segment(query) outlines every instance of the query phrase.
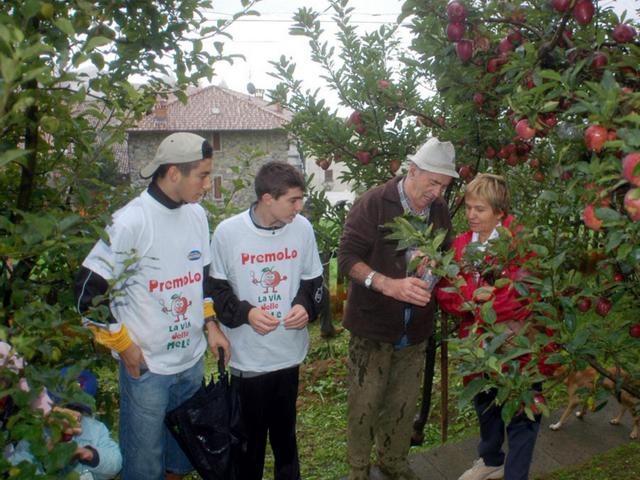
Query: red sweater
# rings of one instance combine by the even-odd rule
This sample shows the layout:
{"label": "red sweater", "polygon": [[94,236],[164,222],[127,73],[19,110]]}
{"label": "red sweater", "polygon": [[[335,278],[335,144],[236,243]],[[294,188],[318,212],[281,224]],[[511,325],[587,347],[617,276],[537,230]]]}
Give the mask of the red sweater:
{"label": "red sweater", "polygon": [[[499,277],[511,280],[508,284],[494,289],[492,300],[492,307],[496,315],[496,323],[511,321],[525,322],[531,314],[531,308],[532,298],[524,297],[513,287],[513,282],[520,281],[531,274],[522,267],[521,263],[535,254],[531,253],[524,258],[520,259],[505,267],[500,273]],[[487,279],[470,272],[460,271],[459,276],[466,283],[459,288],[459,292],[447,292],[442,289],[454,286],[447,278],[443,278],[436,288],[435,292],[440,306],[445,312],[462,317],[459,327],[459,337],[463,338],[468,336],[472,327],[475,322],[482,324],[479,305],[474,311],[461,310],[463,303],[473,301],[474,292],[480,287],[492,286]],[[455,251],[454,259],[458,262],[462,260],[466,246],[471,242],[473,231],[468,231],[455,238],[452,247]],[[515,234],[523,227],[519,225],[513,226],[514,216],[508,216],[502,223],[503,227],[508,228]],[[541,358],[538,366],[541,373],[545,375],[552,375],[555,366],[545,364],[545,358]],[[525,355],[519,358],[521,365],[527,364],[532,356]],[[493,259],[487,255],[486,260],[487,264],[493,263]],[[548,330],[547,335],[551,336],[553,332]]]}

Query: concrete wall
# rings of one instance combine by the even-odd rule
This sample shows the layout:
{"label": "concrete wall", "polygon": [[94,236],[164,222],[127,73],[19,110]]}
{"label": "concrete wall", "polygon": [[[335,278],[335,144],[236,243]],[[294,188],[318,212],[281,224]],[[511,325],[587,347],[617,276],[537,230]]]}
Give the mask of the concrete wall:
{"label": "concrete wall", "polygon": [[[292,161],[288,157],[288,145],[287,134],[283,131],[273,130],[269,131],[254,131],[220,132],[220,151],[214,151],[212,176],[221,175],[223,187],[228,190],[232,190],[233,181],[239,176],[233,171],[233,167],[239,167],[241,176],[249,182],[250,186],[237,193],[234,197],[234,204],[240,207],[249,206],[255,199],[255,194],[252,188],[253,178],[257,170],[262,164],[272,160],[281,161]],[[140,168],[152,159],[160,142],[172,132],[142,132],[135,131],[129,132],[128,141],[128,155],[132,182],[139,184],[146,184],[147,180],[140,179],[139,174]],[[195,131],[195,133],[207,139],[213,144],[211,132]],[[213,200],[213,189],[209,194],[209,199]]]}

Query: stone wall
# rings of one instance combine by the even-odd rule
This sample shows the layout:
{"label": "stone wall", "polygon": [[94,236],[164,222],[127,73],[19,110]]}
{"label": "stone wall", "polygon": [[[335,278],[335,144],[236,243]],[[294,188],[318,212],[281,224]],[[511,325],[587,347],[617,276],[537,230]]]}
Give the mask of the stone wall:
{"label": "stone wall", "polygon": [[[232,191],[233,181],[239,176],[233,172],[233,167],[240,167],[241,175],[249,181],[251,186],[234,195],[234,204],[240,207],[249,206],[255,199],[255,194],[252,188],[254,176],[257,170],[262,164],[272,160],[288,162],[288,142],[286,132],[277,130],[270,131],[242,131],[220,132],[220,151],[214,151],[213,160],[212,180],[217,175],[221,175],[223,188]],[[128,153],[131,181],[142,186],[148,181],[139,178],[139,171],[142,166],[151,161],[161,141],[172,132],[149,132],[131,131],[128,137]],[[212,132],[193,131],[197,134],[209,140],[213,145]],[[208,195],[210,200],[214,200],[214,193],[213,188]]]}

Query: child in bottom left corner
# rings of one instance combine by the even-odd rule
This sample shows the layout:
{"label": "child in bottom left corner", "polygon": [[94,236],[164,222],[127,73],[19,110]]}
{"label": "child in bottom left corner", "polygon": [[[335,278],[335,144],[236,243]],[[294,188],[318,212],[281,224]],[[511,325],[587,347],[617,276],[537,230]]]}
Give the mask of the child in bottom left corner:
{"label": "child in bottom left corner", "polygon": [[[112,437],[106,425],[94,417],[90,408],[84,404],[73,403],[65,405],[65,408],[80,412],[80,431],[68,440],[74,441],[78,446],[72,457],[70,468],[79,474],[80,480],[109,480],[115,478],[122,468],[122,455],[118,444]],[[82,370],[77,378],[82,390],[95,398],[98,388],[96,375],[87,370]],[[29,449],[28,442],[22,441],[17,445],[8,459],[14,466],[23,461],[33,462],[34,458]],[[66,373],[66,368],[61,371],[62,376]],[[55,399],[55,395],[50,392],[50,396]]]}

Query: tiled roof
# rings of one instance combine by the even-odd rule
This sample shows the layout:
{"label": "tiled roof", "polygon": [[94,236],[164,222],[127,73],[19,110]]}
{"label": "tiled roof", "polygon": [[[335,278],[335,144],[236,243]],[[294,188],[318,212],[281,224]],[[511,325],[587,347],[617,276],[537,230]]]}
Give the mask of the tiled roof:
{"label": "tiled roof", "polygon": [[166,119],[154,112],[148,115],[139,122],[136,127],[129,129],[130,132],[141,131],[167,131],[186,130],[195,131],[200,130],[227,131],[270,130],[282,128],[292,117],[291,113],[267,102],[261,98],[247,95],[217,86],[209,86],[187,91],[188,101],[186,105],[174,97],[166,100]]}

